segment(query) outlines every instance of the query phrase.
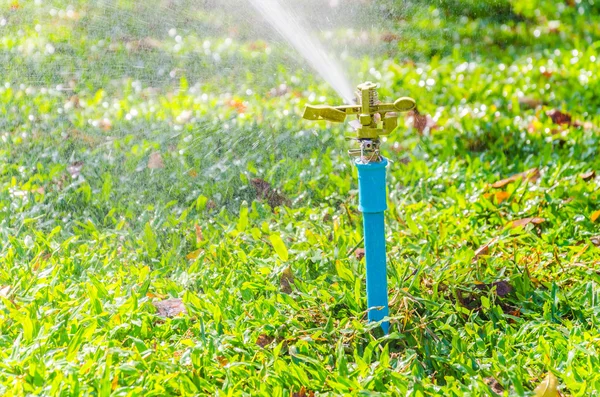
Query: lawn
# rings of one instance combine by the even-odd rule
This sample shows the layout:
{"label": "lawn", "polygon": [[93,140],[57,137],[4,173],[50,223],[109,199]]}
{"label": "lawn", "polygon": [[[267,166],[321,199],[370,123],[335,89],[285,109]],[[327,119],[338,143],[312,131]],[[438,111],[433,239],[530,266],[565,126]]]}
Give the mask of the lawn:
{"label": "lawn", "polygon": [[382,99],[412,96],[420,113],[408,115],[382,146],[391,163],[388,173],[389,209],[386,213],[391,333],[385,336],[366,321],[365,274],[356,172],[347,153],[347,126],[303,121],[300,116],[306,103],[340,104],[337,95],[242,0],[101,0],[6,0],[0,3],[0,395],[11,396],[388,396],[528,396],[549,375],[557,379],[561,396],[600,396],[600,174],[600,0],[435,0],[330,2],[313,0],[302,3],[321,40],[340,58],[353,85],[369,79],[380,84]]}

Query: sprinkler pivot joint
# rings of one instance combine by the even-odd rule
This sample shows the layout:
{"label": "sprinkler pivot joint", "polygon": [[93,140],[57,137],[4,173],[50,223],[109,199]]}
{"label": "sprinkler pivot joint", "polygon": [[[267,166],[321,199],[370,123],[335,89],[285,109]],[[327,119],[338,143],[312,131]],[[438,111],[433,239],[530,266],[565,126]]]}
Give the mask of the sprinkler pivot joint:
{"label": "sprinkler pivot joint", "polygon": [[349,149],[349,154],[354,157],[359,157],[366,163],[382,160],[379,153],[380,137],[388,134],[395,130],[398,124],[398,112],[404,112],[414,109],[416,105],[414,99],[407,97],[402,97],[391,103],[381,103],[378,98],[377,84],[370,82],[366,82],[357,86],[356,96],[358,104],[352,105],[335,106],[323,105],[307,105],[303,115],[303,119],[314,120],[322,120],[334,122],[344,122],[348,115],[356,115],[357,119],[350,123],[356,132],[356,136],[351,138],[359,141],[359,148]]}

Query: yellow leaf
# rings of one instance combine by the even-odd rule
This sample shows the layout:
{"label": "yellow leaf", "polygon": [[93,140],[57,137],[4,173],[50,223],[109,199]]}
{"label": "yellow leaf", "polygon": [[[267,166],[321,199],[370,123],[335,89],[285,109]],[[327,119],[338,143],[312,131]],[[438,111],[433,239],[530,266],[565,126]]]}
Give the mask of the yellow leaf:
{"label": "yellow leaf", "polygon": [[202,253],[203,249],[198,249],[194,251],[193,251],[186,255],[186,258],[189,260],[194,260],[198,258],[201,253]]}
{"label": "yellow leaf", "polygon": [[590,218],[591,218],[591,221],[594,222],[600,217],[600,210],[596,210],[598,211],[593,212]]}
{"label": "yellow leaf", "polygon": [[282,261],[287,261],[289,257],[288,251],[283,241],[280,236],[276,234],[272,234],[271,236],[270,234],[270,241],[275,251]]}
{"label": "yellow leaf", "polygon": [[500,204],[511,196],[511,194],[505,191],[499,191],[495,193],[495,195],[496,201],[498,205]]}
{"label": "yellow leaf", "polygon": [[559,397],[558,390],[558,380],[555,375],[549,372],[544,380],[534,391],[534,397]]}
{"label": "yellow leaf", "polygon": [[183,345],[190,347],[194,347],[196,345],[194,341],[190,339],[183,339],[179,342]]}

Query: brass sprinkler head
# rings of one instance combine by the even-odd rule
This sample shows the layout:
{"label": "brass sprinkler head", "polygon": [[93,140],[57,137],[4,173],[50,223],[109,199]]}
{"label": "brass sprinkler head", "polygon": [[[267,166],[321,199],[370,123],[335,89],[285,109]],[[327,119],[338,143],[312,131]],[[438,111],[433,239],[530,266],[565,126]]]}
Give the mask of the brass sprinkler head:
{"label": "brass sprinkler head", "polygon": [[361,148],[348,150],[351,156],[361,157],[368,162],[380,160],[379,150],[380,136],[387,135],[397,128],[398,116],[396,112],[404,112],[414,109],[416,105],[414,99],[407,97],[402,97],[391,103],[379,103],[376,83],[366,82],[357,86],[357,105],[334,106],[324,105],[306,105],[303,118],[309,120],[322,120],[334,122],[344,122],[348,115],[357,115],[357,119],[350,123],[356,129],[356,137],[351,137],[358,140]]}

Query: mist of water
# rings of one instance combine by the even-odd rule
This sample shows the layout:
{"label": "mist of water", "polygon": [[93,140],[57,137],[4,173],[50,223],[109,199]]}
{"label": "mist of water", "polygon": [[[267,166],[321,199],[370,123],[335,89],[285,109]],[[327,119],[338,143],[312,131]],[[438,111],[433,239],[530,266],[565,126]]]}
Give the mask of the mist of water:
{"label": "mist of water", "polygon": [[279,0],[248,0],[260,13],[266,21],[298,51],[309,63],[314,70],[324,79],[328,82],[335,91],[343,98],[345,102],[350,104],[355,102],[355,100],[352,86],[345,76],[340,64],[329,56],[321,44],[299,21],[291,12],[285,9]]}

